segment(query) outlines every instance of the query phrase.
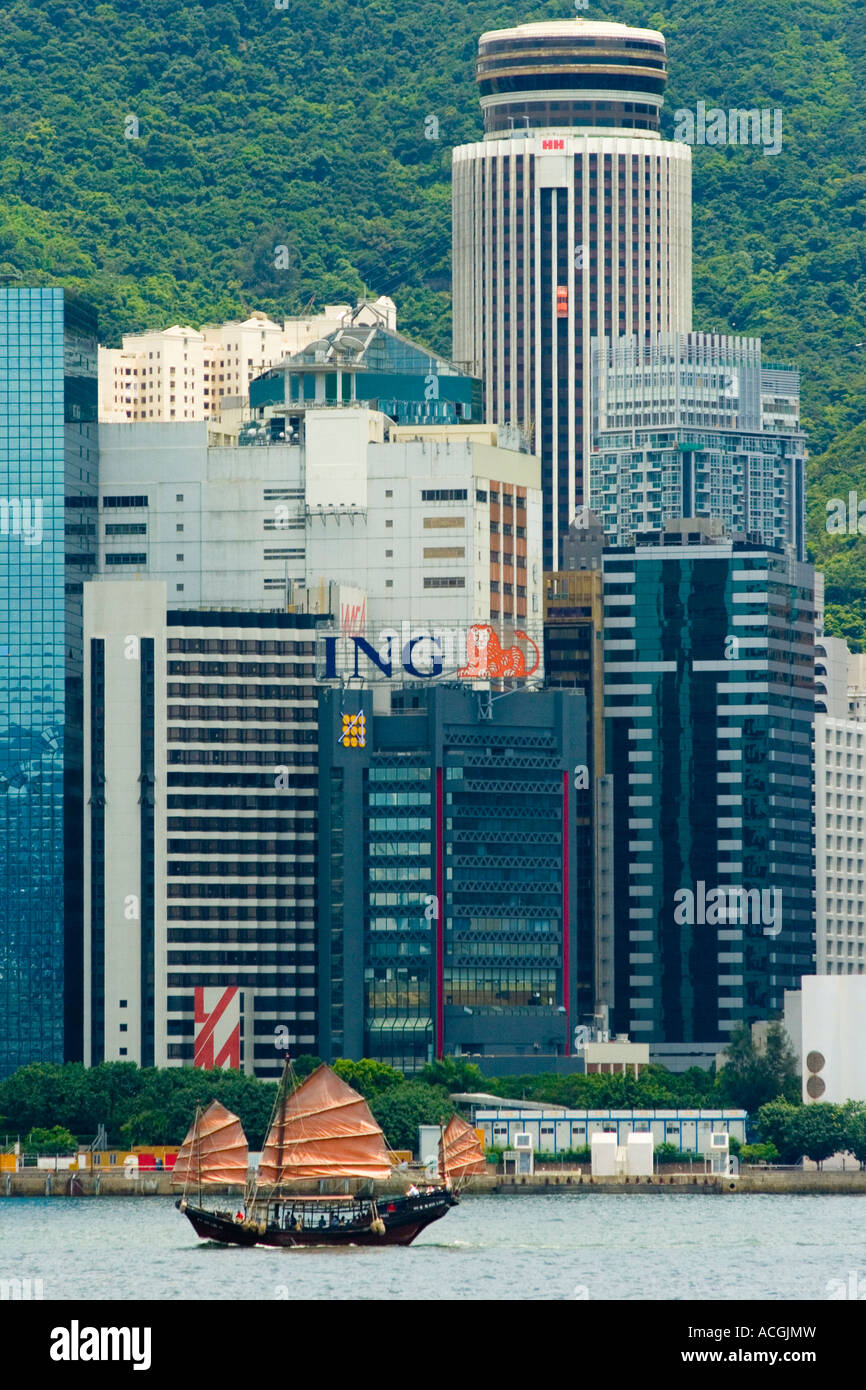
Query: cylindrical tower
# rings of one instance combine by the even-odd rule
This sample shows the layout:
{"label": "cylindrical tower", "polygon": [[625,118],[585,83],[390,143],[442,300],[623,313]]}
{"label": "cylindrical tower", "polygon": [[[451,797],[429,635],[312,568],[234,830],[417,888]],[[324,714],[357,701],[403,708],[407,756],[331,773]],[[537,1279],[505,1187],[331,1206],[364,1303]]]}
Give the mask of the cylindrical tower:
{"label": "cylindrical tower", "polygon": [[659,118],[666,77],[665,40],[660,32],[579,19],[525,25],[481,35],[477,71],[486,135],[481,142],[456,148],[453,155],[453,252],[454,358],[484,380],[486,417],[489,421],[519,424],[532,435],[541,458],[545,509],[544,568],[557,569],[561,540],[589,491],[585,476],[591,444],[591,339],[691,329],[691,170],[689,146],[659,139]]}

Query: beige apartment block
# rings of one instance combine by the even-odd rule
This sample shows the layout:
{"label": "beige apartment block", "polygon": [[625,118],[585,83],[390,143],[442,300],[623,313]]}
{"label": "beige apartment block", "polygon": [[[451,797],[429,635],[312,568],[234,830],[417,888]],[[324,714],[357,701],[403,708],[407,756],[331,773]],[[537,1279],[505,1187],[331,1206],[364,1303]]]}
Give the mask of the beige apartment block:
{"label": "beige apartment block", "polygon": [[[342,326],[353,312],[350,304],[326,305],[322,313],[291,318],[278,325],[256,310],[245,321],[202,326],[201,330],[177,324],[164,330],[135,335],[124,335],[122,349],[99,348],[99,420],[104,423],[149,422],[159,423],[217,420],[229,402],[240,403],[248,396],[250,380],[265,370]],[[375,301],[364,303],[354,321],[396,328],[396,306],[383,295]]]}

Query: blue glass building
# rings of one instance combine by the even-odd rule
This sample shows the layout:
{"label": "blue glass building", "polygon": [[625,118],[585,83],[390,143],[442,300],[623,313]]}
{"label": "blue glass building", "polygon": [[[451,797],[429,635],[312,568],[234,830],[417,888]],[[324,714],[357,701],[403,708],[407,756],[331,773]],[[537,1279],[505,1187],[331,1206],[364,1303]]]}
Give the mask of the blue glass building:
{"label": "blue glass building", "polygon": [[0,777],[0,1077],[29,1062],[81,1056],[82,965],[82,747],[83,665],[82,585],[96,567],[97,468],[97,326],[94,311],[59,288],[0,288]]}

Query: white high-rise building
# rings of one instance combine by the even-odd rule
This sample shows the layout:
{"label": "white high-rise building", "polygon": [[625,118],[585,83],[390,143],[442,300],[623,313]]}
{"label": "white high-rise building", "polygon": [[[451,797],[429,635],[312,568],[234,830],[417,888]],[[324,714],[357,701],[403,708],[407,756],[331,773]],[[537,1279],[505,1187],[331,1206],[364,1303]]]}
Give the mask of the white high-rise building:
{"label": "white high-rise building", "polygon": [[862,974],[866,969],[866,899],[864,895],[866,855],[866,722],[818,714],[815,720],[815,863],[816,885],[816,965],[818,974]]}
{"label": "white high-rise building", "polygon": [[[85,678],[84,683],[84,1060],[88,1066],[104,1060],[126,1060],[149,1066],[192,1065],[202,1038],[198,990],[210,991],[217,1011],[231,1004],[238,1012],[240,1039],[231,1064],[270,1079],[280,1075],[285,1051],[313,1052],[316,1044],[316,965],[317,691],[315,675],[316,616],[281,612],[178,611],[162,582],[96,582],[84,585]],[[222,1064],[211,1039],[207,1064]]]}
{"label": "white high-rise building", "polygon": [[281,443],[265,448],[211,446],[207,424],[203,423],[101,425],[100,439],[99,572],[108,577],[161,579],[167,586],[169,607],[255,609],[265,607],[286,608],[286,582],[304,580],[304,485],[300,450]]}
{"label": "white high-rise building", "polygon": [[814,775],[815,926],[817,974],[849,975],[866,973],[866,872],[866,722],[858,712],[858,680],[862,659],[850,652],[844,640],[822,635],[816,640],[816,710],[813,759]]}
{"label": "white high-rise building", "polygon": [[281,609],[310,604],[303,592],[315,593],[333,582],[365,591],[367,628],[429,622],[461,628],[489,619],[513,628],[540,627],[542,617],[541,516],[540,466],[516,430],[484,425],[397,426],[381,412],[357,406],[308,408],[297,416],[297,443],[274,442],[265,447],[211,444],[206,424],[103,425],[100,443],[99,571],[104,577],[158,579],[166,583],[169,608]]}
{"label": "white high-rise building", "polygon": [[542,620],[541,500],[539,459],[521,450],[519,437],[494,426],[390,426],[388,441],[378,439],[357,452],[351,469],[352,412],[316,412],[306,414],[307,494],[306,566],[308,587],[327,580],[359,585],[368,595],[368,632],[373,628],[401,628],[402,622],[448,624],[461,628],[487,620],[535,630],[537,640]]}
{"label": "white high-rise building", "polygon": [[559,569],[559,545],[589,491],[591,340],[691,330],[691,150],[686,144],[660,140],[659,119],[666,79],[665,39],[660,32],[613,23],[577,19],[528,24],[481,35],[476,70],[485,125],[484,140],[456,148],[453,155],[453,235],[454,361],[484,380],[486,419],[519,425],[533,437],[542,461],[545,569]]}

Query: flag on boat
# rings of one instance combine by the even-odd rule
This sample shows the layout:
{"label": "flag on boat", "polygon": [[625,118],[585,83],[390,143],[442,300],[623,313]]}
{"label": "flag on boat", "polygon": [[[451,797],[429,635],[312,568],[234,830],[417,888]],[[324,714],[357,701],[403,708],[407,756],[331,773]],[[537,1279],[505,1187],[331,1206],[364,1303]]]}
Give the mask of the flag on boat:
{"label": "flag on boat", "polygon": [[173,1170],[172,1181],[194,1184],[221,1183],[245,1183],[249,1161],[248,1142],[238,1117],[214,1099],[205,1111],[198,1114],[181,1147]]}

